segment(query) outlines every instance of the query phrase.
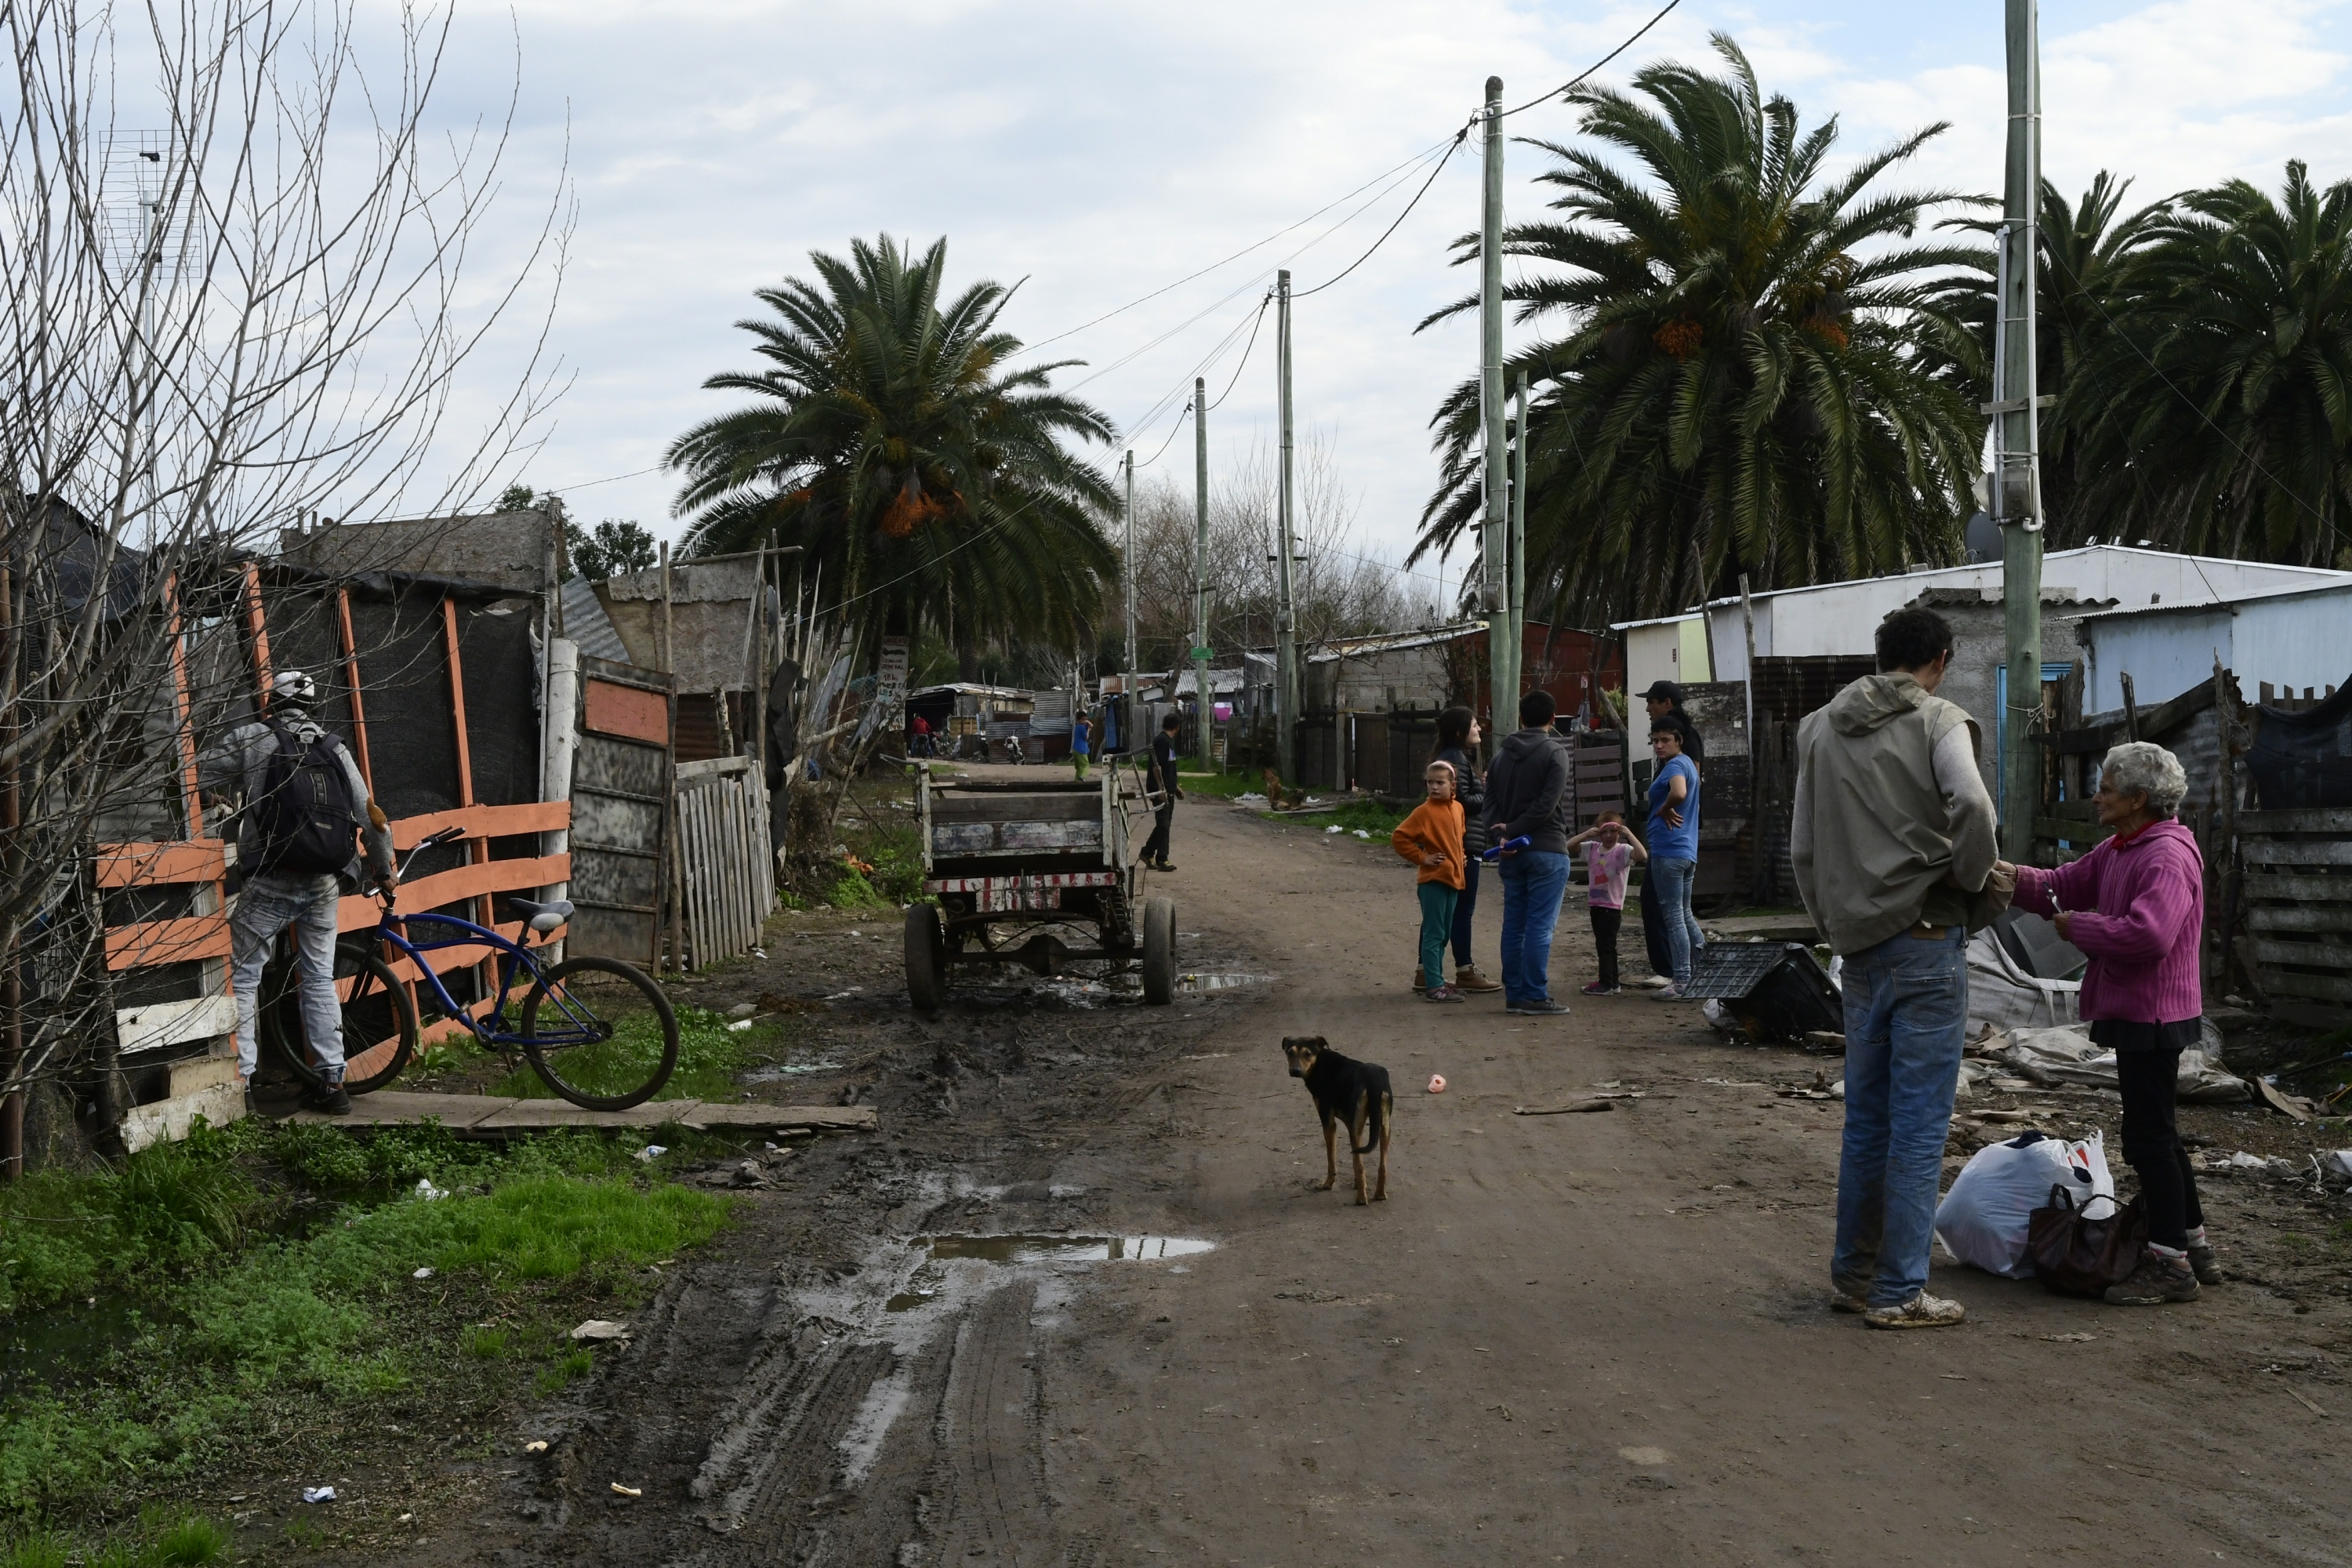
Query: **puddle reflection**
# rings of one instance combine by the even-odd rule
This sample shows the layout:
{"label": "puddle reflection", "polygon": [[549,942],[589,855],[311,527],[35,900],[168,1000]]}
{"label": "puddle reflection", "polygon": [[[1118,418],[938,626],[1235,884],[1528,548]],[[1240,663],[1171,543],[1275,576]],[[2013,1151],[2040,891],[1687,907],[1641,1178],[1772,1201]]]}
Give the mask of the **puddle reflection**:
{"label": "puddle reflection", "polygon": [[1214,1249],[1214,1243],[1200,1238],[1147,1236],[1005,1235],[955,1235],[917,1238],[915,1246],[925,1250],[927,1259],[907,1289],[887,1300],[887,1310],[895,1313],[916,1310],[933,1300],[940,1292],[944,1264],[963,1260],[1002,1265],[1050,1265],[1119,1261],[1153,1261],[1193,1256]]}

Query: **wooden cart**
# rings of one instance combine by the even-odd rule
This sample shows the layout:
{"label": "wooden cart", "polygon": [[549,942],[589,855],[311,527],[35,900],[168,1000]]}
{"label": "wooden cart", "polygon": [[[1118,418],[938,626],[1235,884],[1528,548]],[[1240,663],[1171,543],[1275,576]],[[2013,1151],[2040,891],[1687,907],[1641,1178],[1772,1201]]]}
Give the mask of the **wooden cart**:
{"label": "wooden cart", "polygon": [[1143,997],[1155,1005],[1171,1001],[1175,978],[1173,903],[1163,896],[1139,900],[1139,860],[1160,795],[1149,790],[1140,766],[1114,757],[1087,784],[1040,767],[971,766],[946,781],[923,773],[918,784],[928,901],[913,905],[906,919],[906,971],[910,999],[921,1012],[939,1008],[952,966],[1020,963],[1041,974],[1059,973],[1070,961],[1106,961],[1113,973],[1123,972],[1140,955]]}

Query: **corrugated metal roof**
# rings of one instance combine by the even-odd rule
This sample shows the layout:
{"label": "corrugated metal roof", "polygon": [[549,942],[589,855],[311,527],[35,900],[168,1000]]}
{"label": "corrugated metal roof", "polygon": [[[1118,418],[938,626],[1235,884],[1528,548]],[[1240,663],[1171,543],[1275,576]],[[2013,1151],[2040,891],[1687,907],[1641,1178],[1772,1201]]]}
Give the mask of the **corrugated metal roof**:
{"label": "corrugated metal roof", "polygon": [[576,576],[562,584],[562,606],[563,635],[577,645],[583,654],[625,664],[632,662],[629,653],[591,584],[585,577]]}

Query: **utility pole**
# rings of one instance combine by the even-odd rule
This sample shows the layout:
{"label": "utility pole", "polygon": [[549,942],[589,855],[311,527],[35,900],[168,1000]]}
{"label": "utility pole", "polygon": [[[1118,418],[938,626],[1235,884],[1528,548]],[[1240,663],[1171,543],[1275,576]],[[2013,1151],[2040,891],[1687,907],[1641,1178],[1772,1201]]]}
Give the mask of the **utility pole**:
{"label": "utility pole", "polygon": [[2039,466],[2037,353],[2034,314],[2038,255],[2036,220],[2041,178],[2037,0],[2006,0],[2008,110],[2003,221],[1998,254],[1994,402],[1984,410],[1998,421],[1990,510],[2002,535],[2007,682],[2003,730],[2000,839],[2005,855],[2015,861],[2030,855],[2041,795],[2041,597],[2043,544]]}
{"label": "utility pole", "polygon": [[1118,744],[1122,750],[1133,750],[1132,731],[1139,721],[1135,689],[1138,651],[1136,597],[1136,557],[1133,452],[1130,448],[1124,456],[1125,512],[1125,545],[1123,567],[1123,591],[1125,638]]}
{"label": "utility pole", "polygon": [[1511,476],[1507,551],[1507,597],[1510,689],[1516,693],[1522,682],[1526,637],[1526,523],[1525,515],[1528,436],[1528,376],[1524,370],[1517,375],[1515,392],[1515,434],[1511,447]]}
{"label": "utility pole", "polygon": [[1277,274],[1277,362],[1279,416],[1279,484],[1276,551],[1276,771],[1286,785],[1297,784],[1296,728],[1299,718],[1300,692],[1293,581],[1294,533],[1294,433],[1292,387],[1291,276],[1286,268]]}
{"label": "utility pole", "polygon": [[1480,605],[1487,622],[1492,728],[1504,732],[1515,727],[1517,695],[1515,649],[1510,646],[1508,564],[1507,450],[1502,361],[1501,239],[1503,195],[1502,79],[1489,76],[1486,84],[1481,265],[1481,408],[1484,439],[1484,521],[1482,545],[1485,576]]}
{"label": "utility pole", "polygon": [[1192,655],[1196,675],[1196,704],[1202,772],[1214,772],[1212,739],[1213,703],[1210,681],[1209,592],[1206,563],[1209,545],[1208,449],[1205,429],[1205,379],[1196,378],[1193,405],[1196,431],[1196,569],[1194,639]]}

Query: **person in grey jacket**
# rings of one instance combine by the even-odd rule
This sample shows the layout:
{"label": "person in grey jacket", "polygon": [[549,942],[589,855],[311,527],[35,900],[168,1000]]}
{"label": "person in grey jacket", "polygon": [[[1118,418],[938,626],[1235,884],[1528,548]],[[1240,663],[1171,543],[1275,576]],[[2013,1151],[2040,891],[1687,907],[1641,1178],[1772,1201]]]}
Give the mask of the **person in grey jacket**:
{"label": "person in grey jacket", "polygon": [[283,853],[267,832],[263,806],[272,763],[289,742],[306,751],[324,741],[331,746],[365,850],[367,881],[377,886],[389,881],[394,871],[389,825],[347,749],[310,717],[307,708],[317,700],[315,683],[302,671],[286,669],[274,678],[268,719],[240,725],[205,753],[199,763],[199,784],[208,801],[238,795],[236,857],[243,881],[230,917],[232,984],[237,1008],[238,1074],[247,1088],[257,1065],[257,995],[261,975],[276,939],[290,925],[296,927],[300,1009],[306,1037],[320,1065],[321,1086],[303,1098],[307,1107],[342,1116],[352,1109],[342,1083],[345,1058],[332,970],[339,902],[346,886],[361,886],[361,858],[356,849],[340,871],[299,870],[272,865]]}
{"label": "person in grey jacket", "polygon": [[1501,847],[1496,871],[1504,884],[1504,913],[1501,924],[1501,973],[1507,1012],[1516,1016],[1566,1015],[1570,1009],[1548,996],[1548,969],[1551,942],[1570,873],[1567,818],[1572,801],[1568,758],[1550,730],[1557,708],[1549,693],[1538,689],[1522,696],[1517,711],[1521,727],[1504,741],[1486,777],[1487,845],[1499,847],[1520,837],[1529,840],[1522,848]]}

